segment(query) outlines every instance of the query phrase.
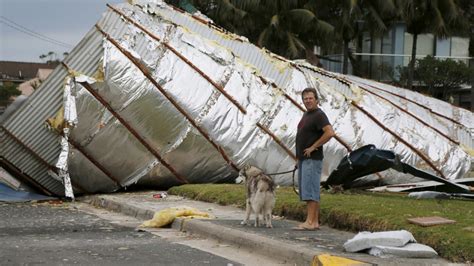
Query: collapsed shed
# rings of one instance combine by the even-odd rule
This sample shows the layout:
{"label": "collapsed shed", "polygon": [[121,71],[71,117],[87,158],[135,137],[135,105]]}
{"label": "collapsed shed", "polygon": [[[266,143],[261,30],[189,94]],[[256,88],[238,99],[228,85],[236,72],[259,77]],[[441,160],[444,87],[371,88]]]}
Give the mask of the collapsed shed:
{"label": "collapsed shed", "polygon": [[[397,152],[404,162],[447,179],[463,178],[469,171],[473,155],[474,113],[417,93],[360,78],[332,73],[305,63],[286,60],[250,43],[244,38],[227,32],[203,18],[186,13],[158,1],[137,0],[132,4],[126,3],[110,6],[99,21],[27,101],[1,124],[1,166],[17,177],[48,194],[61,196],[72,192],[81,193],[111,192],[135,184],[151,187],[196,183],[231,182],[243,164],[254,164],[270,173],[291,170],[295,164],[294,143],[297,124],[304,110],[299,93],[306,87],[315,87],[320,95],[320,106],[329,117],[338,136],[325,145],[323,180],[335,169],[341,158],[353,149],[369,144]],[[392,183],[413,181],[412,177],[393,171],[387,171],[369,177]],[[291,184],[291,176],[275,176],[276,182],[283,185]]]}

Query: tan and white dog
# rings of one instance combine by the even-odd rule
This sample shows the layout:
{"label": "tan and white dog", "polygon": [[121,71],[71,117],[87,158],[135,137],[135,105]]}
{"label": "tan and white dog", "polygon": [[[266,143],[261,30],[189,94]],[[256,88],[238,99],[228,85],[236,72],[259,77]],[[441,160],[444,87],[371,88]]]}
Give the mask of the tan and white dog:
{"label": "tan and white dog", "polygon": [[244,166],[239,173],[239,179],[243,179],[247,191],[246,204],[246,216],[241,224],[248,224],[252,211],[255,215],[255,227],[260,226],[260,216],[263,216],[263,221],[268,228],[272,228],[272,211],[275,204],[275,184],[273,180],[270,176],[264,174],[262,170],[254,166]]}

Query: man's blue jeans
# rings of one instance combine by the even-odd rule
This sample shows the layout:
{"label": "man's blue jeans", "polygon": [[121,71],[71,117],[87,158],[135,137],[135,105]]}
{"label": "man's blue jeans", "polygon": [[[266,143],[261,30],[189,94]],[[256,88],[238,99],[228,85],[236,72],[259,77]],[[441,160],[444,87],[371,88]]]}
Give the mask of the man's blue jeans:
{"label": "man's blue jeans", "polygon": [[322,170],[322,160],[305,159],[298,162],[298,180],[299,192],[300,200],[305,201],[310,200],[320,202],[320,182]]}

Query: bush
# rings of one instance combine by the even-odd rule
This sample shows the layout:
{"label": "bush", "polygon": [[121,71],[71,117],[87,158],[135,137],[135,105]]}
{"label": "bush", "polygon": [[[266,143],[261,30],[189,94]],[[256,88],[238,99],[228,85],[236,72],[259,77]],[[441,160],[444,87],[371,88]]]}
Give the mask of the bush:
{"label": "bush", "polygon": [[20,92],[15,85],[4,85],[0,86],[0,102],[8,102],[12,96],[17,96],[21,94],[21,90]]}
{"label": "bush", "polygon": [[[462,84],[469,84],[471,76],[474,76],[474,70],[469,68],[464,62],[448,59],[437,59],[432,56],[426,56],[425,58],[416,60],[414,78],[420,82],[420,87],[422,86],[427,89],[421,91],[439,99],[447,100],[454,90],[459,89]],[[400,81],[404,85],[408,75],[408,70],[406,67],[399,70],[401,74]]]}

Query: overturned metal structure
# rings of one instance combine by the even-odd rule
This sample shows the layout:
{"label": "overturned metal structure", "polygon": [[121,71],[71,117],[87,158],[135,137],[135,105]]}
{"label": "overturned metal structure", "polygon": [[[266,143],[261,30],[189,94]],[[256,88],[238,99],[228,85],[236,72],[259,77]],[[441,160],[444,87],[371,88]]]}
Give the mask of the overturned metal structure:
{"label": "overturned metal structure", "polygon": [[[290,61],[255,46],[242,37],[230,34],[206,20],[180,11],[160,2],[134,1],[134,5],[125,3],[109,7],[99,21],[39,88],[17,111],[3,121],[0,128],[1,144],[1,166],[22,180],[51,195],[65,195],[65,185],[77,193],[111,192],[135,184],[152,187],[192,183],[228,182],[234,179],[239,168],[247,163],[256,165],[268,172],[278,172],[292,169],[295,163],[294,142],[297,124],[304,110],[299,93],[308,86],[317,88],[321,98],[320,105],[333,124],[337,137],[326,144],[323,179],[335,169],[341,158],[353,149],[369,144],[397,152],[404,162],[447,179],[461,178],[469,171],[473,155],[474,113],[417,93],[359,78],[332,73],[304,63]],[[411,178],[394,171],[387,171],[369,177],[383,180],[387,183],[404,182]],[[291,183],[291,176],[275,176],[277,183],[285,185]]]}

